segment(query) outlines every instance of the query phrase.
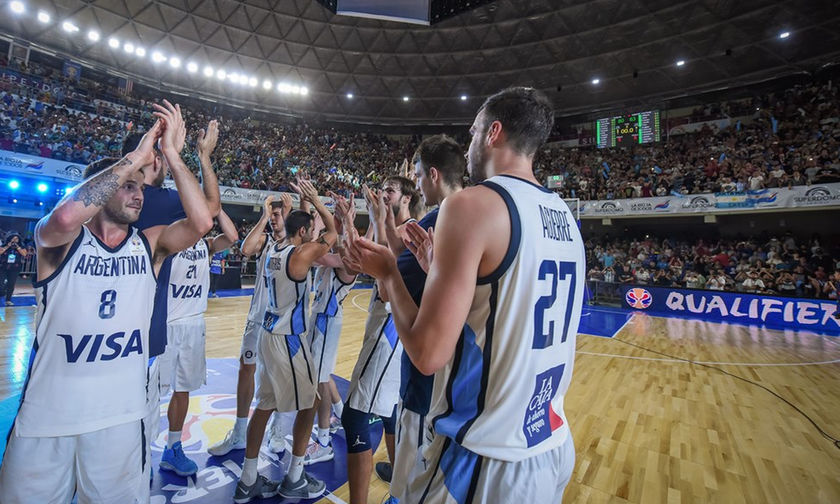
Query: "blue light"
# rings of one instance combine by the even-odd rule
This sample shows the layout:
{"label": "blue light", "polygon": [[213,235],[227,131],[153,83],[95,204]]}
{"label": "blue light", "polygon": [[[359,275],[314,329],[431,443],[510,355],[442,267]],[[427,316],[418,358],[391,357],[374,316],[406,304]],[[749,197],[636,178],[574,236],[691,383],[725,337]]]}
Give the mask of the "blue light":
{"label": "blue light", "polygon": [[38,191],[39,192],[43,193],[47,191],[49,189],[48,188],[47,184],[43,183],[38,183],[36,187]]}
{"label": "blue light", "polygon": [[20,185],[19,181],[15,180],[11,180],[8,184],[8,185],[10,189],[15,190],[19,188],[21,186]]}

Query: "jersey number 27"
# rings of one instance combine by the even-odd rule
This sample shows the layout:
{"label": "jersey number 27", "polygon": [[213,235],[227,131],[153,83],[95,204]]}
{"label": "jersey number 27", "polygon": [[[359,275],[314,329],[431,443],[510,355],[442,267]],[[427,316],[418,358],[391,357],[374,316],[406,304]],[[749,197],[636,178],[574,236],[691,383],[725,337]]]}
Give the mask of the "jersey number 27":
{"label": "jersey number 27", "polygon": [[550,295],[540,297],[535,305],[533,349],[543,349],[552,345],[554,341],[555,320],[549,319],[546,333],[545,326],[546,313],[553,307],[557,298],[558,283],[568,279],[568,293],[566,297],[566,302],[561,343],[565,342],[567,338],[570,319],[574,303],[574,299],[576,276],[576,263],[567,261],[544,260],[540,265],[538,273],[538,281],[549,281],[551,288]]}

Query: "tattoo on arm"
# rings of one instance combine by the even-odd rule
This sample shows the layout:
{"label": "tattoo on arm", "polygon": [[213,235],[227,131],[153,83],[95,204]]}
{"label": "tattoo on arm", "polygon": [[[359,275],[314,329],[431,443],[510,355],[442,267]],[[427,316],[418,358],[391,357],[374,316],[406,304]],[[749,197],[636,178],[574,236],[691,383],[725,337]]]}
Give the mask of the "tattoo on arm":
{"label": "tattoo on arm", "polygon": [[[92,204],[96,206],[104,206],[114,193],[119,187],[119,177],[116,173],[110,172],[94,178],[81,186],[73,195],[74,200],[83,202],[86,207]],[[128,160],[124,160],[114,166],[118,166],[132,163]]]}
{"label": "tattoo on arm", "polygon": [[328,245],[328,243],[325,239],[324,236],[326,235],[321,235],[319,238],[318,243],[322,245]]}

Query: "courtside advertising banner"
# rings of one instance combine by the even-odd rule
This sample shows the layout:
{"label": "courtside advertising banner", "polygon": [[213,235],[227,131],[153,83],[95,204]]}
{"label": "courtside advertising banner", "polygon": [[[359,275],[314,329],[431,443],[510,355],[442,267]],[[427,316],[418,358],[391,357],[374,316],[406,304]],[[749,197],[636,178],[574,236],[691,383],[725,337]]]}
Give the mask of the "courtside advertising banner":
{"label": "courtside advertising banner", "polygon": [[807,330],[821,333],[840,334],[840,320],[833,318],[838,305],[834,300],[779,297],[721,291],[677,289],[625,284],[621,286],[622,307],[658,315],[687,317],[713,321],[765,326],[778,329]]}

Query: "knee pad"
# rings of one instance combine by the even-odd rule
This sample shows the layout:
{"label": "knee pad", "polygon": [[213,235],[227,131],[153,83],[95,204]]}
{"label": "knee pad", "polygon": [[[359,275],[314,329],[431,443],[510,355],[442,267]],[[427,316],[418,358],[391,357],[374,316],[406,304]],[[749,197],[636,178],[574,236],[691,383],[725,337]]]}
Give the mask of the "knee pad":
{"label": "knee pad", "polygon": [[397,419],[396,417],[397,413],[396,404],[390,417],[381,417],[385,434],[391,435],[395,435],[396,423]]}
{"label": "knee pad", "polygon": [[345,433],[348,453],[360,453],[368,450],[372,450],[370,435],[370,421],[371,415],[349,407],[345,406],[343,412],[341,420]]}

